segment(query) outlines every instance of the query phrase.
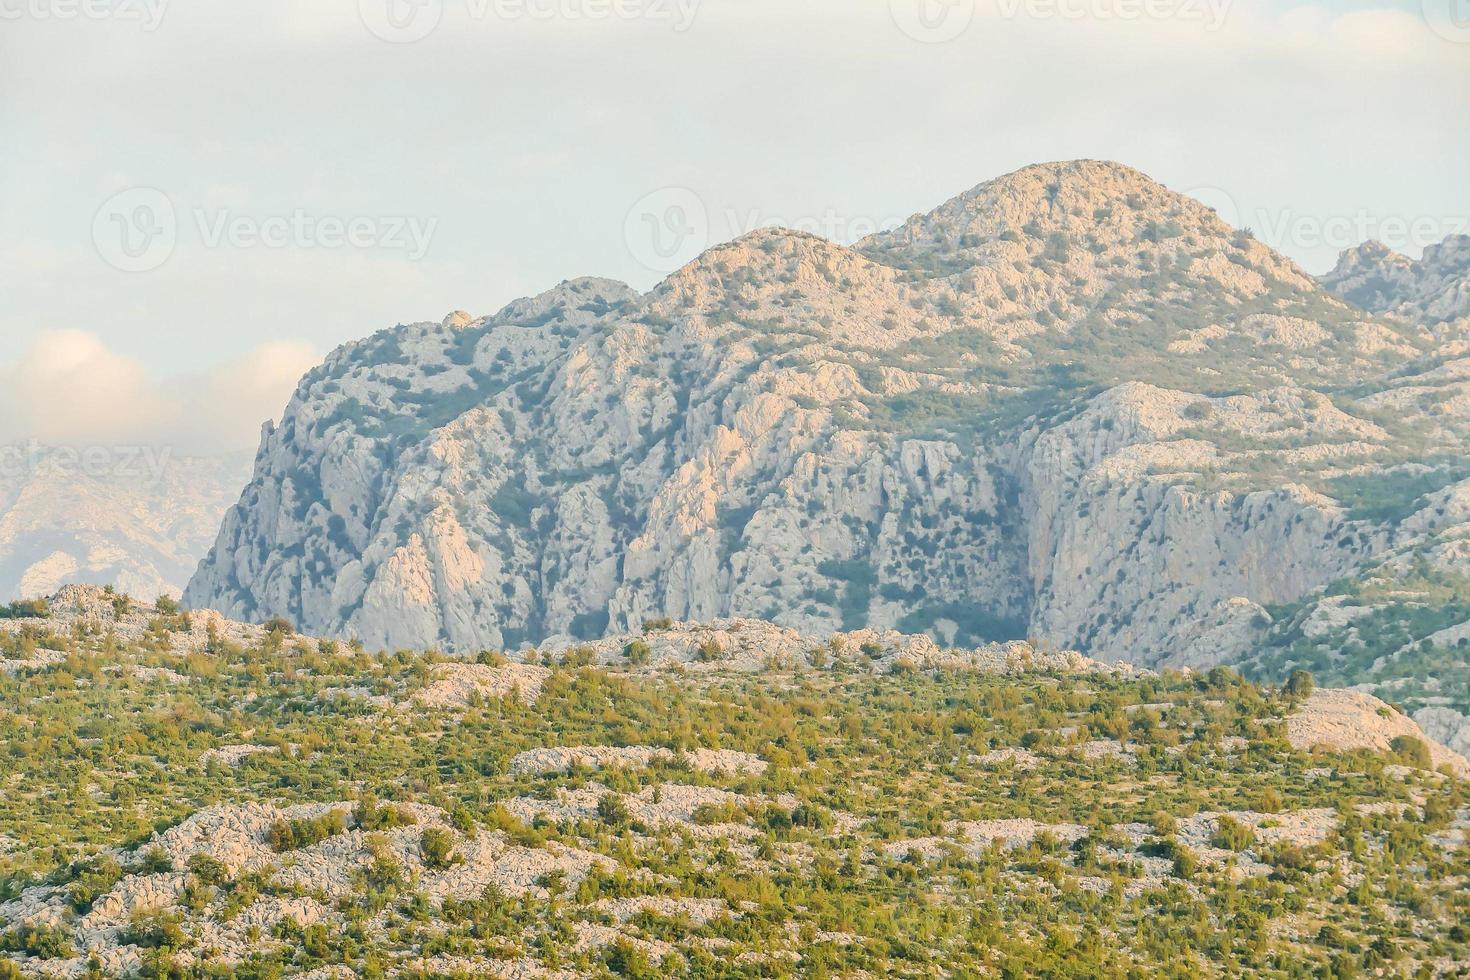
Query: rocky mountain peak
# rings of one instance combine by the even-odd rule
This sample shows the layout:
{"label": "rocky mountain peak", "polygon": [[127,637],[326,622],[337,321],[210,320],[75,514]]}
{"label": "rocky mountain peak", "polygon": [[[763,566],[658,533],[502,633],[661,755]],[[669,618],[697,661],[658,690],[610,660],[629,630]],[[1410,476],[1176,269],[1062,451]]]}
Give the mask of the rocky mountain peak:
{"label": "rocky mountain peak", "polygon": [[1418,262],[1374,240],[1344,251],[1334,269],[1320,279],[1325,288],[1356,306],[1372,313],[1391,316],[1402,321],[1427,324],[1443,335],[1462,335],[1466,327],[1452,328],[1457,322],[1470,318],[1470,235],[1457,235],[1427,247]]}
{"label": "rocky mountain peak", "polygon": [[[1203,240],[1230,240],[1236,234],[1203,204],[1172,191],[1133,168],[1107,161],[1079,160],[1034,165],[978,185],[925,214],[916,216],[897,230],[872,236],[859,245],[860,251],[877,252],[908,248],[960,251],[977,249],[999,240],[1045,239],[1053,235],[1090,236],[1099,242],[1132,241],[1153,230],[1168,238],[1192,235]],[[1149,222],[1169,227],[1151,229]]]}

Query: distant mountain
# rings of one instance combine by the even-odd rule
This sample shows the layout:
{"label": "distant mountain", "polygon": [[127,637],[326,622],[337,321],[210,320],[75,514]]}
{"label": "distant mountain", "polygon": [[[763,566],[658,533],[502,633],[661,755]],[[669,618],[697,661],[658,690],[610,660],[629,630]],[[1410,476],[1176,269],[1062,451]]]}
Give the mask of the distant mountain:
{"label": "distant mountain", "polygon": [[1470,236],[1459,235],[1427,248],[1421,260],[1415,261],[1374,240],[1344,252],[1334,270],[1322,278],[1324,287],[1364,310],[1430,326],[1455,323],[1470,318]]}
{"label": "distant mountain", "polygon": [[49,595],[63,584],[82,582],[115,584],[119,589],[150,599],[162,594],[178,595],[209,545],[223,514],[251,474],[248,454],[203,458],[178,456],[150,447],[91,447],[84,449],[14,445],[0,447],[0,603],[9,598]]}

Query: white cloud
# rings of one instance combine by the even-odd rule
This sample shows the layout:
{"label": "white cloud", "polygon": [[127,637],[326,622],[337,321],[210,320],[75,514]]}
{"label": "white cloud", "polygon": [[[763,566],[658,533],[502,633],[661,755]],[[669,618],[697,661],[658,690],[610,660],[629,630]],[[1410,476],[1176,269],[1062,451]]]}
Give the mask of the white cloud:
{"label": "white cloud", "polygon": [[166,446],[187,454],[227,452],[254,447],[261,423],[278,416],[300,376],[319,360],[317,353],[306,344],[287,342],[268,343],[197,375],[159,378],[151,376],[140,361],[110,350],[97,334],[71,329],[42,332],[14,364],[0,366],[0,441],[9,442],[32,439],[48,444],[79,446],[132,444]]}

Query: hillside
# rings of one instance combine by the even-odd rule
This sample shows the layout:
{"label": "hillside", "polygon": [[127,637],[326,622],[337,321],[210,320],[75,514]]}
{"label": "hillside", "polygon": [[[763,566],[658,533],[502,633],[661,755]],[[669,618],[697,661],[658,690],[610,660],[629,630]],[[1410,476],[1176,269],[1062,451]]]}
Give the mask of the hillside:
{"label": "hillside", "polygon": [[[1344,475],[1392,484],[1429,422],[1364,404],[1347,393],[1428,352],[1434,338],[1419,325],[1376,319],[1332,296],[1292,264],[1191,201],[1118,164],[1083,161],[1032,167],[980,186],[896,230],[845,248],[804,234],[766,230],[713,249],[644,296],[608,280],[575,280],[489,316],[397,327],[338,350],[302,381],[280,425],[266,433],[252,479],[187,591],[187,601],[251,620],[281,615],[317,633],[360,638],[370,647],[510,648],[549,637],[595,638],[661,615],[693,620],[757,616],[805,631],[892,627],[962,645],[1026,637],[1146,665],[1217,662],[1252,648],[1265,635],[1265,607],[1294,602],[1362,567],[1387,545],[1386,530],[1357,512]],[[1458,425],[1433,437],[1446,453],[1461,444]]]}
{"label": "hillside", "polygon": [[928,638],[873,632],[815,637],[756,620],[697,625],[655,622],[636,634],[525,655],[458,660],[407,651],[394,655],[130,601],[120,593],[68,587],[43,619],[0,620],[0,779],[0,975],[350,976],[657,977],[1026,975],[1271,976],[1371,973],[1450,975],[1470,968],[1470,841],[1463,758],[1426,742],[1410,720],[1362,694],[1258,689],[1230,671],[1158,674],[1019,644],[944,652]]}
{"label": "hillside", "polygon": [[209,458],[181,456],[150,447],[91,447],[84,452],[64,447],[0,446],[0,602],[51,594],[64,583],[106,582],[142,596],[179,595],[217,532],[220,521],[250,476],[250,457],[240,454]]}

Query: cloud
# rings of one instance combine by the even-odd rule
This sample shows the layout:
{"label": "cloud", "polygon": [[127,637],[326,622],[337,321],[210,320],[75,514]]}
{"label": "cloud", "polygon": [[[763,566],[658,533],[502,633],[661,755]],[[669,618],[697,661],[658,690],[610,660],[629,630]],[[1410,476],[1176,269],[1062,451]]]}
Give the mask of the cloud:
{"label": "cloud", "polygon": [[[443,24],[420,43],[386,44],[366,29],[357,0],[263,0],[246,4],[199,0],[171,5],[156,32],[123,23],[8,22],[0,47],[0,86],[46,98],[9,98],[3,107],[8,184],[0,193],[0,266],[8,273],[0,315],[1,361],[24,350],[42,326],[81,325],[147,366],[147,375],[206,385],[213,365],[267,340],[299,340],[321,351],[399,322],[434,320],[459,307],[482,315],[573,275],[606,275],[649,289],[658,278],[639,262],[624,233],[632,205],[663,188],[690,188],[706,202],[717,235],[768,220],[860,227],[926,210],[976,183],[1043,159],[1117,158],[1178,189],[1219,188],[1260,231],[1259,214],[1322,221],[1363,212],[1381,221],[1470,215],[1470,128],[1443,123],[1470,113],[1466,51],[1430,30],[1418,0],[1230,0],[1218,31],[1199,18],[1067,17],[1057,11],[1155,8],[1210,12],[1217,1],[973,0],[977,15],[961,36],[942,44],[921,44],[898,26],[888,0],[702,0],[695,25],[681,34],[671,22],[469,17],[487,4],[445,0]],[[297,212],[336,218],[406,216],[439,222],[431,250],[421,262],[386,249],[207,246],[195,217],[224,211],[253,220]],[[93,235],[98,205],[135,185],[168,193],[180,221],[178,249],[161,269],[129,276],[103,262]],[[1287,240],[1279,246],[1313,272],[1332,268],[1337,249]],[[250,417],[228,385],[213,385],[222,405],[191,403],[206,416]],[[515,98],[461,98],[461,93],[514,92]],[[678,3],[649,0],[644,9],[676,10]]]}
{"label": "cloud", "polygon": [[195,430],[193,435],[181,441],[200,443],[216,443],[229,448],[253,448],[258,438],[260,426],[268,419],[277,419],[301,376],[320,361],[320,355],[307,344],[295,342],[274,342],[260,346],[240,357],[212,369],[202,376],[185,382],[182,386],[187,413],[187,427]]}
{"label": "cloud", "polygon": [[42,332],[12,365],[0,365],[0,442],[34,440],[48,444],[79,446],[133,444],[167,446],[190,455],[230,452],[254,447],[260,424],[279,415],[300,376],[320,359],[308,344],[289,342],[268,343],[199,374],[159,378],[150,375],[141,362],[111,350],[97,334],[69,329]]}

